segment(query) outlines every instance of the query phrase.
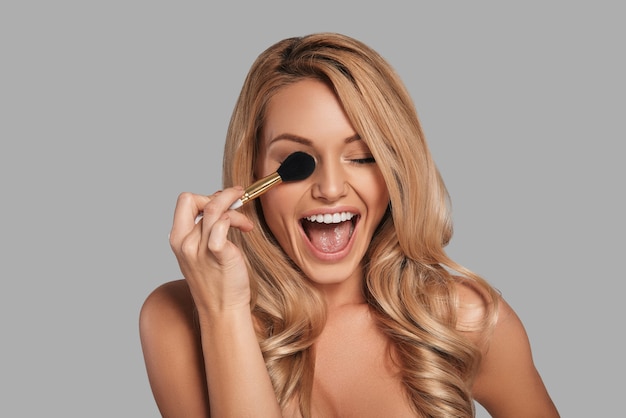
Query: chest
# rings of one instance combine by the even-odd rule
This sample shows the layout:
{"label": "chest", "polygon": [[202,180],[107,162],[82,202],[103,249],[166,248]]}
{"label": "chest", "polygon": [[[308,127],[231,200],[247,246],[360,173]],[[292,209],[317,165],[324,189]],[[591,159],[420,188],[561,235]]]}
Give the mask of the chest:
{"label": "chest", "polygon": [[339,417],[343,418],[354,417],[362,418],[387,416],[414,418],[416,414],[410,409],[409,401],[402,384],[398,365],[393,361],[390,342],[384,334],[377,328],[374,320],[367,309],[355,309],[337,316],[329,318],[325,329],[315,346],[315,376],[312,394],[312,411],[314,417]]}

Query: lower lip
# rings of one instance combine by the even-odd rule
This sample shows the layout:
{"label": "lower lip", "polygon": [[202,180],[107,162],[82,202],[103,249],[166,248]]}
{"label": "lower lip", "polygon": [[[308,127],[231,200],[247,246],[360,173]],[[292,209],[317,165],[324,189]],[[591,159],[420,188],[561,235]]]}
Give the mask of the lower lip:
{"label": "lower lip", "polygon": [[306,243],[307,249],[308,247],[310,253],[316,258],[322,261],[327,262],[335,262],[341,260],[347,256],[350,252],[356,237],[358,224],[360,223],[360,218],[353,227],[353,231],[351,235],[348,243],[345,248],[337,252],[330,253],[322,252],[315,248],[312,244],[301,225],[300,226],[300,232],[302,240]]}

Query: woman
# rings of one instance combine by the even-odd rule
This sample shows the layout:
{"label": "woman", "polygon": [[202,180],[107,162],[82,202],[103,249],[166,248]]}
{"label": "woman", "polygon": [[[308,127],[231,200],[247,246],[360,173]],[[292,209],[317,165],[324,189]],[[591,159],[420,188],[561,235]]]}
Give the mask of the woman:
{"label": "woman", "polygon": [[[495,417],[559,417],[533,362],[527,334],[513,310],[485,280],[452,261],[443,250],[452,234],[447,192],[427,147],[413,103],[398,76],[384,59],[363,43],[340,34],[324,33],[282,40],[261,54],[250,69],[232,116],[226,140],[223,171],[224,190],[209,196],[181,193],[176,206],[170,242],[185,279],[160,285],[145,301],[140,315],[140,333],[150,383],[159,409],[164,417],[472,417],[475,399]],[[313,155],[317,168],[306,180],[281,184],[239,210],[228,209],[244,193],[242,187],[277,170],[283,159],[297,150]]]}

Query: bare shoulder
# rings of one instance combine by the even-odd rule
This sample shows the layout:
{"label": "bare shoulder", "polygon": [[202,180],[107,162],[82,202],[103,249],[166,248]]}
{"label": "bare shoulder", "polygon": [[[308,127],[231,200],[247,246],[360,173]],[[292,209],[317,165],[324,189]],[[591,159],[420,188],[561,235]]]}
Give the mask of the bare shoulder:
{"label": "bare shoulder", "polygon": [[147,296],[141,308],[139,319],[140,338],[148,377],[153,394],[162,416],[208,416],[208,402],[200,338],[194,319],[194,303],[187,284],[184,280],[177,280],[160,285]]}
{"label": "bare shoulder", "polygon": [[[142,347],[149,371],[151,366],[150,361],[155,360],[161,361],[173,359],[175,355],[182,355],[187,351],[193,351],[199,343],[199,333],[195,324],[194,315],[194,303],[187,284],[184,280],[177,280],[162,284],[152,291],[145,300],[141,308],[139,318],[139,328]],[[164,357],[167,352],[170,357],[166,359]]]}
{"label": "bare shoulder", "polygon": [[[460,280],[457,289],[459,301],[458,319],[459,329],[466,332],[470,338],[481,347],[482,359],[473,387],[473,393],[476,400],[488,410],[493,417],[524,417],[528,416],[559,417],[558,413],[535,366],[532,355],[530,342],[524,326],[518,315],[506,300],[495,291],[492,295],[497,299],[490,301],[489,293],[471,282]],[[482,321],[491,307],[495,309],[495,315],[489,327]]]}
{"label": "bare shoulder", "polygon": [[[526,354],[530,354],[530,346],[525,329],[520,319],[512,308],[500,294],[496,292],[489,293],[488,289],[484,289],[474,282],[457,277],[456,288],[458,297],[457,312],[457,326],[459,330],[466,333],[469,338],[482,347],[483,353],[483,364],[489,360],[493,354],[502,348],[508,349],[508,345],[515,346],[523,350]],[[490,322],[485,322],[490,310],[493,315]]]}
{"label": "bare shoulder", "polygon": [[182,325],[187,326],[193,323],[194,307],[193,300],[187,284],[184,280],[177,280],[162,284],[155,289],[148,295],[141,308],[140,315],[140,331],[147,332],[155,327],[161,328],[165,326]]}

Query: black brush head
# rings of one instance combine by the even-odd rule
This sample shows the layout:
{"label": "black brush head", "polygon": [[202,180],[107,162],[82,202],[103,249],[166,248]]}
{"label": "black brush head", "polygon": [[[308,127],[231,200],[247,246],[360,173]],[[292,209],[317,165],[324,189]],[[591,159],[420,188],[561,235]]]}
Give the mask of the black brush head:
{"label": "black brush head", "polygon": [[298,151],[291,154],[286,158],[277,171],[283,182],[304,180],[312,174],[315,168],[315,159],[307,153]]}

